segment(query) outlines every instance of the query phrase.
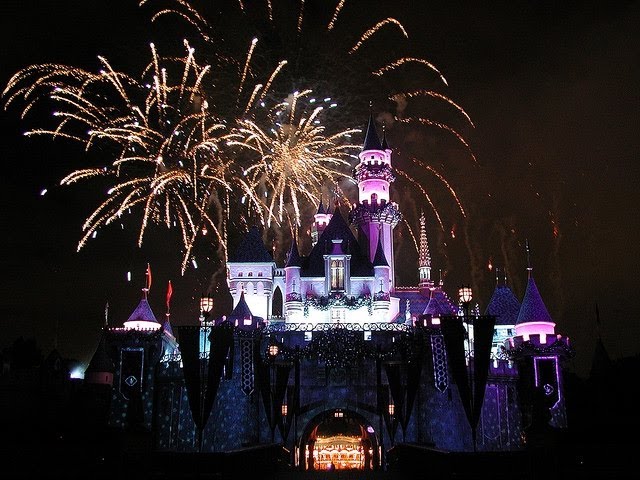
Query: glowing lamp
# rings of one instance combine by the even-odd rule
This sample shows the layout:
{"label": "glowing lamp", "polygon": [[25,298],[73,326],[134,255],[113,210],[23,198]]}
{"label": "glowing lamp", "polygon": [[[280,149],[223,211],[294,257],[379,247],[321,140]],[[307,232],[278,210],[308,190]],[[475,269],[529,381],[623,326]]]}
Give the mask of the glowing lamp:
{"label": "glowing lamp", "polygon": [[389,415],[393,416],[395,413],[395,405],[392,403],[391,402],[388,406],[388,411]]}
{"label": "glowing lamp", "polygon": [[211,312],[211,311],[213,307],[213,298],[207,295],[203,295],[200,300],[200,311],[205,315]]}
{"label": "glowing lamp", "polygon": [[467,286],[463,286],[459,288],[459,297],[461,302],[467,304],[471,302],[472,298],[472,291],[471,287]]}

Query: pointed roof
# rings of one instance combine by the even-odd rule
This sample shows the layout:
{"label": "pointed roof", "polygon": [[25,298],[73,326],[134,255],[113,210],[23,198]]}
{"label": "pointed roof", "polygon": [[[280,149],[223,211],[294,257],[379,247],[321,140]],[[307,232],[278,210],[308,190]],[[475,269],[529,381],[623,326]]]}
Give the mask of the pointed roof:
{"label": "pointed roof", "polygon": [[174,337],[176,337],[175,336],[172,329],[170,321],[170,315],[167,314],[165,317],[165,320],[162,327],[164,331]]}
{"label": "pointed roof", "polygon": [[496,285],[495,289],[485,311],[485,315],[489,315],[496,316],[496,325],[515,325],[520,311],[521,305],[512,291],[507,285]]}
{"label": "pointed roof", "polygon": [[611,371],[612,363],[611,359],[605,347],[601,337],[598,337],[593,355],[589,378],[592,380],[599,381],[605,379]]}
{"label": "pointed roof", "polygon": [[528,280],[527,286],[517,319],[516,325],[532,322],[545,322],[554,323],[541,297],[533,277],[531,275]]}
{"label": "pointed roof", "polygon": [[382,142],[381,146],[383,150],[388,150],[389,148],[386,138],[386,130],[383,125],[383,135]]}
{"label": "pointed roof", "polygon": [[141,298],[140,302],[128,319],[127,322],[134,322],[139,321],[150,322],[159,324],[146,298]]}
{"label": "pointed roof", "polygon": [[318,210],[316,214],[317,215],[322,215],[327,213],[329,212],[325,209],[322,198],[321,198],[319,203]]}
{"label": "pointed roof", "polygon": [[444,291],[439,288],[434,288],[431,292],[431,296],[423,313],[425,315],[439,316],[448,315],[456,315],[457,310]]}
{"label": "pointed roof", "polygon": [[242,240],[234,253],[229,260],[230,262],[249,263],[269,263],[273,262],[273,257],[265,247],[258,229],[256,226],[252,226]]}
{"label": "pointed roof", "polygon": [[104,372],[115,373],[115,367],[113,362],[107,352],[105,334],[103,331],[100,341],[90,362],[85,371],[85,372]]}
{"label": "pointed roof", "polygon": [[297,245],[295,237],[292,240],[292,244],[287,256],[287,261],[285,267],[302,267],[302,262]]}
{"label": "pointed roof", "polygon": [[240,298],[237,304],[229,316],[230,319],[239,319],[252,318],[253,316],[249,307],[245,299],[244,291],[242,290]]}
{"label": "pointed roof", "polygon": [[324,266],[324,255],[329,253],[329,250],[332,246],[332,240],[337,239],[342,239],[342,250],[351,255],[350,267],[351,276],[360,277],[373,276],[373,267],[367,255],[363,254],[360,245],[346,222],[339,206],[336,206],[334,213],[322,234],[308,256],[303,263],[303,267],[300,274],[305,277],[322,277],[325,275]]}
{"label": "pointed roof", "polygon": [[372,150],[381,150],[383,149],[375,126],[375,122],[372,115],[370,114],[364,143],[363,151]]}
{"label": "pointed roof", "polygon": [[389,267],[389,265],[386,259],[382,245],[380,235],[378,237],[378,242],[373,262],[373,266],[376,267],[384,266]]}

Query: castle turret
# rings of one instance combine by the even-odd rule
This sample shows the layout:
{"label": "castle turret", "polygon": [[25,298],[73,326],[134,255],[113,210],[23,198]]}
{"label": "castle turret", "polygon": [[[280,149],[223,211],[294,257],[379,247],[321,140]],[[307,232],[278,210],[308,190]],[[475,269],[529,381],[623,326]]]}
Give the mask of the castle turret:
{"label": "castle turret", "polygon": [[373,261],[375,283],[374,288],[375,292],[373,306],[374,312],[378,318],[378,321],[383,321],[389,309],[390,301],[389,291],[390,287],[390,275],[391,269],[385,257],[384,250],[381,243],[381,238],[379,237],[375,255]]}
{"label": "castle turret", "polygon": [[105,336],[106,332],[103,331],[97,348],[88,366],[85,371],[84,378],[85,384],[105,385],[112,386],[115,371],[115,367],[107,352]]}
{"label": "castle turret", "polygon": [[494,357],[499,355],[501,351],[501,347],[505,346],[505,342],[513,336],[515,331],[515,326],[521,307],[520,303],[510,288],[504,283],[500,283],[496,276],[496,286],[485,312],[485,315],[490,315],[496,317],[495,327],[492,348],[492,353]]}
{"label": "castle turret", "polygon": [[314,216],[314,223],[312,227],[311,232],[312,246],[315,246],[317,244],[320,237],[331,219],[332,215],[329,210],[330,209],[325,207],[321,198],[317,212]]}
{"label": "castle turret", "polygon": [[358,184],[359,202],[350,213],[350,220],[358,229],[358,236],[361,243],[368,251],[370,261],[373,262],[376,252],[379,237],[380,237],[385,256],[390,263],[391,292],[395,286],[393,235],[393,230],[402,217],[396,204],[390,201],[390,185],[395,179],[391,163],[391,151],[386,144],[386,138],[383,146],[377,134],[374,119],[370,116],[362,152],[359,155],[360,162],[355,168],[355,177]]}
{"label": "castle turret", "polygon": [[245,300],[254,314],[267,319],[271,310],[271,297],[273,289],[273,275],[275,267],[275,263],[271,254],[265,247],[257,227],[253,226],[249,230],[227,263],[229,286],[235,305],[239,301],[241,294],[244,293]]}
{"label": "castle turret", "polygon": [[303,311],[302,296],[301,269],[302,265],[295,237],[294,237],[287,257],[287,261],[284,268],[285,274],[285,316],[288,321],[300,321]]}

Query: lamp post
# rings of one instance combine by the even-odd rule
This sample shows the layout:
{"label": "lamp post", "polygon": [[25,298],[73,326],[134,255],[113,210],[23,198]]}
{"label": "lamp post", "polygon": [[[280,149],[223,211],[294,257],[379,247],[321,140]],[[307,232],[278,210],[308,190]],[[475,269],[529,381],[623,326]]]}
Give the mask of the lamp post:
{"label": "lamp post", "polygon": [[[471,408],[473,411],[474,376],[473,367],[471,363],[473,355],[471,330],[470,321],[469,308],[472,298],[472,290],[470,286],[466,285],[462,285],[459,289],[459,298],[463,308],[463,320],[466,326],[466,340],[467,344],[466,353],[466,365],[468,373],[467,375],[471,397]],[[476,441],[476,427],[472,424],[472,429],[473,451],[477,452]]]}
{"label": "lamp post", "polygon": [[[199,353],[200,379],[201,388],[200,409],[200,418],[203,418],[204,408],[204,400],[206,396],[206,375],[208,364],[207,360],[210,346],[209,334],[211,329],[209,320],[207,320],[212,309],[214,300],[211,296],[202,294],[199,305],[200,309],[200,314],[199,318],[200,324]],[[202,451],[203,430],[204,426],[200,426],[198,433],[198,451]]]}
{"label": "lamp post", "polygon": [[279,348],[277,344],[272,341],[268,347],[268,354],[270,362],[270,383],[269,387],[270,401],[270,421],[272,425],[270,426],[271,430],[271,442],[274,443],[275,429],[277,424],[275,406],[275,399],[276,397],[275,393],[276,385],[276,358],[279,352]]}
{"label": "lamp post", "polygon": [[214,300],[211,296],[203,294],[200,299],[200,318],[199,316],[200,324],[200,350],[201,356],[206,356],[209,350],[209,337],[211,323],[208,319],[214,303]]}

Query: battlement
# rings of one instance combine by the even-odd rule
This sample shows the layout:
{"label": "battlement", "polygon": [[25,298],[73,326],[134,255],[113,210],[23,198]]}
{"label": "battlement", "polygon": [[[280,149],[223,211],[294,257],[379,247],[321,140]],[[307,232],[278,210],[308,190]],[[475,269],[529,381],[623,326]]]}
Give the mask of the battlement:
{"label": "battlement", "polygon": [[557,342],[563,343],[568,347],[570,346],[569,341],[569,337],[558,334],[549,335],[547,334],[531,334],[527,335],[521,335],[510,338],[506,343],[507,349],[518,347],[526,342],[530,342],[533,346],[540,347],[547,347]]}
{"label": "battlement", "polygon": [[527,336],[525,335],[515,336],[506,340],[505,345],[507,351],[512,356],[523,356],[546,355],[552,355],[572,357],[575,353],[569,342],[569,337],[560,334],[548,335],[532,334]]}

